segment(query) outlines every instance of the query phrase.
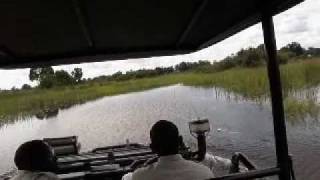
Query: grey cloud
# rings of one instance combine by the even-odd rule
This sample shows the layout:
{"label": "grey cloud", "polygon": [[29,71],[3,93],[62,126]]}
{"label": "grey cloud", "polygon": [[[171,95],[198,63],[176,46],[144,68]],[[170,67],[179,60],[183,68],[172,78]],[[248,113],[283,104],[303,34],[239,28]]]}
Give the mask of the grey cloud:
{"label": "grey cloud", "polygon": [[297,22],[289,26],[285,32],[286,33],[290,33],[294,34],[306,32],[309,30],[307,21],[306,20],[304,21]]}
{"label": "grey cloud", "polygon": [[308,16],[299,14],[292,13],[290,14],[281,14],[275,17],[276,25],[277,25],[276,27],[279,31],[277,32],[282,33],[299,33],[304,32],[308,30]]}

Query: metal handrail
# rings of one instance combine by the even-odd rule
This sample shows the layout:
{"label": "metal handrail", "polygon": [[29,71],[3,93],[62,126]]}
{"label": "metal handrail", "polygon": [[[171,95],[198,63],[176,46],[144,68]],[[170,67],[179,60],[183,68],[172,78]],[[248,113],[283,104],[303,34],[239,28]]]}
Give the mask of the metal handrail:
{"label": "metal handrail", "polygon": [[236,173],[240,172],[240,164],[241,162],[244,166],[246,168],[250,171],[251,170],[256,170],[257,168],[257,166],[252,162],[251,162],[247,156],[239,152],[237,152],[232,156],[231,163],[232,163],[230,169],[229,173]]}
{"label": "metal handrail", "polygon": [[264,177],[277,175],[281,172],[280,168],[274,167],[275,168],[270,168],[259,170],[254,170],[242,173],[237,173],[224,176],[208,179],[209,180],[246,180],[256,178],[262,178]]}

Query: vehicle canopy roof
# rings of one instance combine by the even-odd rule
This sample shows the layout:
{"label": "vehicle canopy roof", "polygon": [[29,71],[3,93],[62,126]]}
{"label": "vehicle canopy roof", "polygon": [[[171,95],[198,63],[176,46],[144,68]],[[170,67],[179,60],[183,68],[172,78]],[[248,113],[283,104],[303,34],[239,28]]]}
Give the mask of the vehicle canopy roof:
{"label": "vehicle canopy roof", "polygon": [[2,25],[0,29],[0,68],[23,68],[39,66],[69,64],[85,62],[91,62],[167,55],[184,54],[196,51],[205,48],[261,21],[261,12],[267,12],[271,15],[277,14],[297,4],[303,0],[107,0],[56,0],[52,1],[34,0],[23,1],[19,0],[1,0],[0,5],[0,21]]}

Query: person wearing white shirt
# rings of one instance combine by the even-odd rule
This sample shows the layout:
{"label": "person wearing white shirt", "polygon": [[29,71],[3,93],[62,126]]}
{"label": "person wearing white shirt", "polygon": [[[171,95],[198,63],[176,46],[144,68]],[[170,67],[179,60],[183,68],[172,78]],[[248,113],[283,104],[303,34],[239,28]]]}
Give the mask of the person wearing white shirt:
{"label": "person wearing white shirt", "polygon": [[151,144],[150,146],[153,152],[155,152],[159,157],[158,162],[152,164],[146,167],[138,169],[132,173],[126,174],[123,178],[123,180],[188,180],[204,180],[209,179],[214,177],[212,171],[207,167],[201,164],[192,161],[186,160],[178,153],[179,149],[179,133],[177,127],[171,122],[165,120],[161,120],[156,123],[152,127],[150,132]]}
{"label": "person wearing white shirt", "polygon": [[53,172],[56,166],[56,162],[54,154],[50,147],[44,142],[40,140],[35,140],[24,143],[17,150],[15,154],[14,161],[18,169],[18,174],[9,180],[57,180],[59,179]]}
{"label": "person wearing white shirt", "polygon": [[58,178],[55,174],[48,172],[35,172],[31,171],[19,170],[17,175],[10,180],[58,180]]}

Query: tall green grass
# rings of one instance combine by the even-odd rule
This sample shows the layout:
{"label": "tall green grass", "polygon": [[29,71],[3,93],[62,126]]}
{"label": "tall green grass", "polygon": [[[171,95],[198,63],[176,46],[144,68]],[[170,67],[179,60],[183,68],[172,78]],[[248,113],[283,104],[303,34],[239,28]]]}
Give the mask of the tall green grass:
{"label": "tall green grass", "polygon": [[305,119],[306,116],[311,117],[316,120],[319,116],[320,110],[320,106],[314,100],[310,99],[301,99],[291,98],[287,98],[286,100],[285,98],[284,105],[287,119],[291,121],[289,122],[295,122],[295,120],[301,120]]}
{"label": "tall green grass", "polygon": [[[31,116],[44,109],[49,108],[63,108],[93,100],[105,96],[109,96],[131,92],[140,91],[180,83],[191,86],[199,86],[210,87],[214,86],[222,88],[229,92],[236,93],[246,98],[253,99],[269,96],[269,89],[266,67],[260,67],[258,68],[236,68],[220,72],[212,73],[197,73],[193,72],[181,73],[175,73],[156,77],[116,82],[112,82],[85,84],[76,86],[50,89],[36,89],[13,92],[4,92],[0,93],[0,99],[1,103],[0,110],[0,121],[14,119],[18,117]],[[285,96],[289,96],[290,92],[298,91],[309,87],[319,86],[320,82],[320,60],[309,60],[289,64],[281,66],[281,71],[283,87]]]}
{"label": "tall green grass", "polygon": [[72,105],[79,104],[105,96],[108,96],[125,93],[136,91],[141,91],[146,89],[150,89],[162,86],[173,84],[174,83],[167,82],[159,77],[158,78],[133,80],[122,82],[112,82],[105,84],[79,85],[81,86],[59,88],[51,89],[38,89],[14,92],[0,93],[0,99],[1,103],[0,112],[0,120],[8,120],[13,119],[17,117],[30,116],[35,114],[44,109],[61,108],[68,107]]}

